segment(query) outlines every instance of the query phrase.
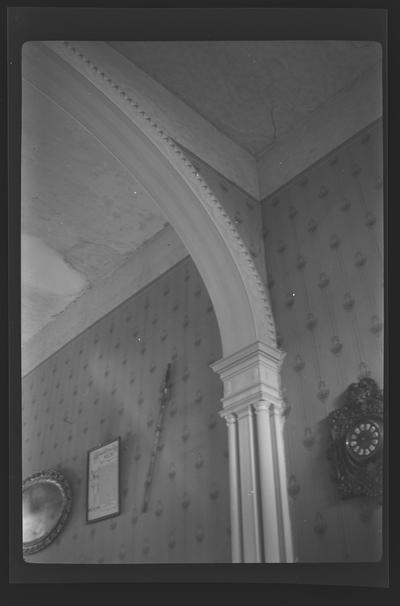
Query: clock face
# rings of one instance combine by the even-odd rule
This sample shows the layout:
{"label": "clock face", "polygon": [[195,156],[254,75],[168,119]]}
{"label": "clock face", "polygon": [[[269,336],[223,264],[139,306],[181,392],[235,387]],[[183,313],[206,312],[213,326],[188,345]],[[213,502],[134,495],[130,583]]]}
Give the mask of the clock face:
{"label": "clock face", "polygon": [[376,455],[382,446],[382,439],[383,433],[381,424],[375,420],[366,418],[357,421],[352,427],[347,434],[345,442],[348,451],[352,458],[358,461],[362,460],[366,460]]}

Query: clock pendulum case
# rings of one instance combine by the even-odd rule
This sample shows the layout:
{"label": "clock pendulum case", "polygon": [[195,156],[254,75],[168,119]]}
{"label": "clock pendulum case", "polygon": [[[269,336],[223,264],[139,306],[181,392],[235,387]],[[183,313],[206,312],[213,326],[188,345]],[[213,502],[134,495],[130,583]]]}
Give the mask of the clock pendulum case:
{"label": "clock pendulum case", "polygon": [[328,414],[328,423],[330,428],[331,444],[327,453],[332,462],[339,493],[341,498],[360,496],[376,497],[379,501],[382,496],[382,465],[383,443],[383,395],[375,381],[370,378],[366,377],[348,387],[345,394],[346,400],[344,406]]}

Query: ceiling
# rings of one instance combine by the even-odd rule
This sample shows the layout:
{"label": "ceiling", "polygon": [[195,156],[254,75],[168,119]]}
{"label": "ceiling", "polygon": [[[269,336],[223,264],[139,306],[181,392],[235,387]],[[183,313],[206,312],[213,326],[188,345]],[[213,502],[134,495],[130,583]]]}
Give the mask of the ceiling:
{"label": "ceiling", "polygon": [[24,343],[86,290],[105,278],[128,260],[141,245],[164,227],[167,223],[158,208],[126,169],[81,125],[49,99],[26,82],[23,88],[22,135],[21,250],[22,274],[22,339]]}
{"label": "ceiling", "polygon": [[[23,344],[66,309],[69,305],[89,289],[105,280],[133,256],[139,247],[163,229],[167,223],[158,208],[136,180],[100,142],[79,123],[29,83],[25,81],[23,89],[22,132],[22,204],[21,208],[22,234],[22,340]],[[189,105],[230,138],[256,156],[260,154],[328,99],[347,86],[379,60],[380,47],[374,43],[316,42],[113,42],[112,46]]]}
{"label": "ceiling", "polygon": [[113,47],[194,109],[221,131],[256,157],[266,150],[275,140],[292,129],[312,112],[341,90],[347,87],[365,71],[380,60],[380,45],[370,42],[332,41],[192,41],[160,42],[110,42]]}

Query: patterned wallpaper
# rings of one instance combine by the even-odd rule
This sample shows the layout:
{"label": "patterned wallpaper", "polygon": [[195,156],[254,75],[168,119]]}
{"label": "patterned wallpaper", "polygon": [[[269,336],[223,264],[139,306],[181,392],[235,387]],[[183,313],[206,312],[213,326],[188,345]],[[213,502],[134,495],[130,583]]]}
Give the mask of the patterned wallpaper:
{"label": "patterned wallpaper", "polygon": [[369,561],[379,559],[381,551],[381,510],[367,499],[363,498],[339,501],[326,455],[328,443],[326,416],[338,403],[347,386],[361,376],[369,375],[383,388],[383,251],[382,124],[378,121],[263,202],[264,237],[268,280],[280,346],[287,353],[282,370],[282,381],[287,408],[285,434],[288,468],[288,484],[294,533],[295,551],[299,561]]}
{"label": "patterned wallpaper", "polygon": [[[47,468],[56,468],[63,472],[71,484],[73,495],[72,513],[65,529],[47,549],[26,558],[31,562],[117,563],[132,562],[230,562],[230,544],[227,434],[224,422],[218,415],[222,393],[221,381],[207,365],[221,357],[221,345],[215,315],[203,283],[191,259],[187,258],[65,346],[24,378],[22,411],[23,429],[23,477]],[[116,517],[86,525],[86,459],[88,449],[121,435],[121,482],[122,514]],[[172,361],[172,393],[167,408],[154,476],[149,511],[143,514],[144,481],[148,468],[159,407],[159,391],[167,365]]]}
{"label": "patterned wallpaper", "polygon": [[[37,562],[230,562],[228,471],[226,429],[218,414],[223,385],[207,365],[221,357],[219,333],[211,303],[193,262],[187,259],[90,328],[25,377],[23,383],[23,476],[51,467],[59,468],[71,482],[74,495],[72,515],[65,530],[49,548],[26,559]],[[288,468],[288,480],[296,557],[300,561],[371,561],[380,557],[381,510],[367,499],[338,500],[326,454],[328,443],[326,416],[336,406],[348,384],[366,373],[383,385],[383,208],[381,123],[374,124],[260,204],[194,156],[186,151],[231,215],[260,272],[265,277],[264,248],[268,281],[280,345],[287,353],[282,371],[287,420],[285,434]],[[85,522],[86,454],[89,448],[120,435],[122,439],[122,515],[89,526]],[[173,361],[172,390],[154,479],[150,512],[140,513],[157,414],[159,389],[168,361]]]}

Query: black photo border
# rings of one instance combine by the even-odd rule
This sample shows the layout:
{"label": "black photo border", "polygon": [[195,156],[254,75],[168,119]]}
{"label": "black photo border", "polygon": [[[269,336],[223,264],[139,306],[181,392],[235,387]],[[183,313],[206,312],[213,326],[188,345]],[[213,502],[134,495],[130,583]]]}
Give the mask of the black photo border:
{"label": "black photo border", "polygon": [[[382,599],[379,589],[388,587],[388,520],[387,516],[388,490],[387,484],[388,456],[387,439],[384,456],[385,477],[383,531],[383,559],[378,563],[307,563],[271,565],[257,564],[122,564],[118,565],[40,564],[27,563],[22,559],[21,538],[21,449],[20,268],[20,208],[21,60],[22,45],[27,40],[254,40],[258,39],[281,40],[370,40],[380,42],[383,48],[384,136],[385,240],[387,236],[387,70],[387,44],[388,10],[377,5],[366,9],[367,1],[362,8],[268,8],[255,6],[246,8],[121,8],[95,5],[91,7],[59,6],[9,7],[7,17],[7,62],[8,112],[6,116],[9,203],[8,208],[8,293],[8,375],[9,411],[8,442],[10,488],[9,511],[9,583],[41,587],[47,583],[67,584],[98,583],[102,585],[110,583],[269,583],[267,599],[277,596],[279,605],[288,595],[287,590],[293,589],[290,595],[296,599],[301,584],[313,590],[313,595],[326,603],[337,603],[339,586],[346,586],[349,597],[355,588],[362,588],[362,595]],[[385,242],[385,414],[388,406],[387,245]],[[389,431],[386,414],[385,431]]]}

